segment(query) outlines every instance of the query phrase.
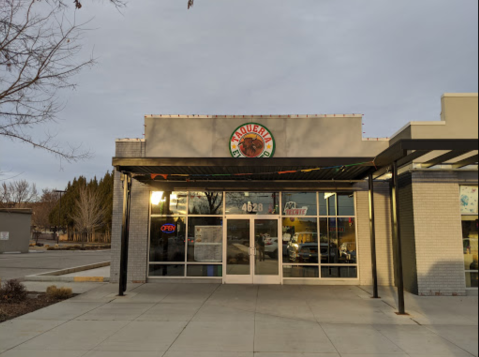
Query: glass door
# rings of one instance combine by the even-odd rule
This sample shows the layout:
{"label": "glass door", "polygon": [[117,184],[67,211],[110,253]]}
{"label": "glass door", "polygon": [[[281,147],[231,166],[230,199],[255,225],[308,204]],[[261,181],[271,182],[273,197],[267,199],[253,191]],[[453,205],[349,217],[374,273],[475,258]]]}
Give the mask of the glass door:
{"label": "glass door", "polygon": [[282,244],[279,244],[282,240],[278,233],[279,233],[279,219],[253,219],[254,229],[254,244],[255,250],[253,276],[253,284],[280,284],[281,282],[279,267],[280,263],[279,258],[282,254]]}
{"label": "glass door", "polygon": [[246,219],[227,219],[226,232],[225,262],[226,266],[224,279],[227,284],[281,284],[280,271],[280,262],[279,258],[282,254],[282,244],[279,244],[281,238],[279,236],[279,219],[264,219],[250,218]]}

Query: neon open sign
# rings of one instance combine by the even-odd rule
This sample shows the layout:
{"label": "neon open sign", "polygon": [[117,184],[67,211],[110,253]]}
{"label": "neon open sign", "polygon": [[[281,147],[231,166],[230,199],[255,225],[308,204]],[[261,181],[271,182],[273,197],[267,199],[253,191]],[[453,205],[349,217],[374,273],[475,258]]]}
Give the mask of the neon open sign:
{"label": "neon open sign", "polygon": [[176,225],[174,224],[166,224],[161,227],[161,231],[164,233],[171,234],[176,232]]}

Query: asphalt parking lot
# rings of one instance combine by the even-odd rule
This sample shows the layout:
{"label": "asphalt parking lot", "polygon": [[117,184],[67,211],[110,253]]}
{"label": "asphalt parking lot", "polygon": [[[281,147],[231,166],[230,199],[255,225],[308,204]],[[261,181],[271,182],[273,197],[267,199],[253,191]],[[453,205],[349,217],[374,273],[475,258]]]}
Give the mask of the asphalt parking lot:
{"label": "asphalt parking lot", "polygon": [[0,278],[2,281],[10,279],[18,279],[22,280],[27,275],[39,274],[62,269],[109,261],[111,260],[111,251],[106,250],[104,251],[62,251],[21,254],[0,254]]}

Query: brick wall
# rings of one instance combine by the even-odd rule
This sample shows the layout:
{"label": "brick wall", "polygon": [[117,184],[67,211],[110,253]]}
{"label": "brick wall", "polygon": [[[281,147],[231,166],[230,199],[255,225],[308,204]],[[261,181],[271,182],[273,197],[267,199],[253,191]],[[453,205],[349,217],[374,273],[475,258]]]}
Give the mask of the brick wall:
{"label": "brick wall", "polygon": [[[148,213],[149,191],[145,194],[145,187],[133,179],[131,219],[130,223],[129,272],[128,281],[142,281],[146,280],[146,263],[136,255],[143,254],[145,260],[144,252],[147,248],[147,233],[145,239],[145,231],[148,227]],[[119,282],[121,241],[122,220],[123,206],[123,186],[120,179],[121,174],[115,170],[114,183],[113,214],[112,227],[112,254],[110,282],[114,283]],[[144,157],[145,149],[145,141],[137,139],[128,139],[124,140],[116,140],[115,157]],[[138,246],[142,244],[146,246]]]}
{"label": "brick wall", "polygon": [[144,140],[136,139],[126,139],[122,140],[117,140],[116,143],[115,157],[145,157],[145,148],[146,144]]}
{"label": "brick wall", "polygon": [[414,294],[418,294],[417,256],[414,217],[414,210],[413,191],[411,174],[407,174],[400,177],[399,182],[399,198],[400,222],[402,249],[404,284],[406,290]]}
{"label": "brick wall", "polygon": [[390,187],[389,183],[375,183],[375,204],[376,226],[376,243],[377,255],[378,277],[379,286],[390,286],[394,285],[394,271],[393,248],[392,235],[391,212]]}
{"label": "brick wall", "polygon": [[147,277],[148,255],[148,245],[149,213],[150,191],[149,187],[133,179],[130,224],[129,247],[128,274],[128,282],[146,282]]}
{"label": "brick wall", "polygon": [[120,179],[121,175],[118,171],[114,171],[114,186],[113,207],[111,247],[111,267],[110,282],[115,283],[119,281],[120,260],[121,242],[122,216],[123,198],[123,190],[122,183]]}
{"label": "brick wall", "polygon": [[435,173],[415,172],[413,176],[412,190],[414,203],[414,221],[416,241],[418,286],[418,295],[466,295],[465,285],[464,260],[463,254],[461,218],[458,177],[453,173]]}

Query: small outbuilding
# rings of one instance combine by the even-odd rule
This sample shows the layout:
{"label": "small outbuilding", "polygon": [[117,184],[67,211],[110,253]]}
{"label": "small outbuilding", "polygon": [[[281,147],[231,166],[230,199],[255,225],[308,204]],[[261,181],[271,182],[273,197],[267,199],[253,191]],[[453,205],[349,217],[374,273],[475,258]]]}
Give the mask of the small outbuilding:
{"label": "small outbuilding", "polygon": [[31,231],[32,209],[0,209],[0,254],[5,253],[19,252],[22,253],[28,253]]}

